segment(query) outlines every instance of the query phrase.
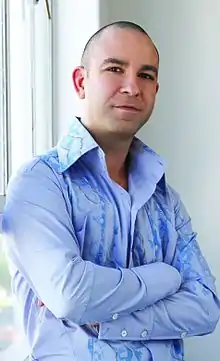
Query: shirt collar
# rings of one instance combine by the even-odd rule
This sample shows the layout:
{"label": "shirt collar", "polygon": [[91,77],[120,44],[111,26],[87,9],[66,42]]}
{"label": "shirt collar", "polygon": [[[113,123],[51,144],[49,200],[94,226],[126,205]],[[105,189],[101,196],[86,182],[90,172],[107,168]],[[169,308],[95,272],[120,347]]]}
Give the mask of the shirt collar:
{"label": "shirt collar", "polygon": [[149,189],[152,184],[152,191],[157,185],[161,189],[164,194],[166,189],[165,172],[166,164],[164,160],[153,150],[139,139],[135,137],[131,147],[132,160],[131,169],[131,173],[134,181],[136,185],[136,190],[139,189],[143,191],[146,187],[147,183]]}
{"label": "shirt collar", "polygon": [[[61,173],[65,171],[84,155],[94,149],[100,150],[99,155],[103,153],[97,143],[89,132],[80,121],[80,118],[75,117],[67,135],[62,138],[58,143],[57,148]],[[164,178],[165,162],[161,157],[139,139],[135,137],[131,147],[131,154],[133,174],[137,174],[139,180],[147,179],[151,181],[151,183],[156,184],[164,191],[165,189],[165,176]]]}
{"label": "shirt collar", "polygon": [[64,136],[58,143],[57,148],[59,160],[60,167],[60,171],[63,172],[67,170],[70,167],[79,159],[85,154],[91,150],[99,147],[94,139],[88,131],[83,125],[80,120],[80,118],[75,117],[71,125],[67,135]]}

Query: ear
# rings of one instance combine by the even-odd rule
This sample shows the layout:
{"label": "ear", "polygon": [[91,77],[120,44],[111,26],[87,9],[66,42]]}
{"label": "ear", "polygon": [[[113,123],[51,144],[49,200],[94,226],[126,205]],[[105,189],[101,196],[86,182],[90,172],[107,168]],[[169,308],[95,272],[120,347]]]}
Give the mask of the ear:
{"label": "ear", "polygon": [[86,72],[84,68],[85,67],[78,66],[80,67],[75,68],[72,74],[72,78],[74,86],[75,89],[80,99],[84,99],[85,97],[84,83],[85,75],[86,75],[85,72]]}

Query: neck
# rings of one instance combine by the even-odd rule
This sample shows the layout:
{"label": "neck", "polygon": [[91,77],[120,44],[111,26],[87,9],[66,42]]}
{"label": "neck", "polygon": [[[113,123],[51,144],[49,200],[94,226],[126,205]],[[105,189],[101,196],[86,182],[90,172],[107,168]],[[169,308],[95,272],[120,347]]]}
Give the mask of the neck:
{"label": "neck", "polygon": [[104,150],[105,154],[106,163],[108,171],[109,177],[125,189],[128,190],[128,150],[130,149],[116,149],[118,148],[110,149],[106,150],[102,148]]}
{"label": "neck", "polygon": [[105,154],[105,159],[108,172],[110,178],[117,183],[127,190],[128,188],[128,155],[131,143],[131,142],[120,142],[115,139],[110,142],[106,140],[103,136],[99,138],[100,137],[92,135],[101,148]]}
{"label": "neck", "polygon": [[115,134],[109,135],[110,134],[105,134],[98,129],[93,129],[89,126],[83,120],[83,123],[91,134],[97,143],[104,152],[105,154],[105,158],[109,176],[112,180],[119,184],[126,189],[128,188],[128,155],[129,151],[133,138],[134,137],[124,137],[124,138],[120,135]]}
{"label": "neck", "polygon": [[123,182],[127,181],[128,161],[127,163],[129,150],[131,143],[131,141],[124,141],[115,139],[111,140],[106,139],[102,136],[103,137],[96,137],[96,140],[100,147],[101,147],[105,154],[105,158],[108,171],[110,178],[120,184],[122,182]]}

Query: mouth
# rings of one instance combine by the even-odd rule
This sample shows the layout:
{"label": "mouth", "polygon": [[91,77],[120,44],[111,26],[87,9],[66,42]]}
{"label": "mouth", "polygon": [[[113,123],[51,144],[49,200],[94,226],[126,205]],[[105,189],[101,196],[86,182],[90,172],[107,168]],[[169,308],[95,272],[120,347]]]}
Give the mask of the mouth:
{"label": "mouth", "polygon": [[114,106],[114,108],[127,112],[129,112],[136,113],[141,111],[140,109],[135,106],[131,105],[116,105],[118,106]]}

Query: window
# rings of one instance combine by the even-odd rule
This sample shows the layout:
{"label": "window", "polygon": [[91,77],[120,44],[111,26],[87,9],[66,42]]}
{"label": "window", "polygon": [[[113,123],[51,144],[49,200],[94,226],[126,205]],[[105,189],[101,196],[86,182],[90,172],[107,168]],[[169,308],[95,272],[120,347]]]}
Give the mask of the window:
{"label": "window", "polygon": [[[0,0],[0,119],[0,215],[3,208],[8,179],[19,167],[36,153],[41,153],[52,146],[53,138],[52,107],[52,78],[53,74],[52,63],[52,22],[48,17],[48,5],[51,9],[51,2],[43,0]],[[20,333],[13,302],[10,291],[10,279],[3,250],[3,243],[0,234],[0,359],[4,359],[5,355],[3,351],[20,339]],[[11,356],[5,356],[9,361],[18,359],[18,354],[14,351]]]}
{"label": "window", "polygon": [[11,169],[13,173],[23,163],[32,157],[33,154],[42,152],[52,146],[52,132],[53,128],[52,121],[52,55],[52,29],[51,22],[48,18],[45,6],[44,0],[38,1],[22,0],[10,1],[9,13],[10,21],[10,80],[11,84],[10,95],[11,106],[10,117],[11,126],[10,137],[10,142],[11,146],[10,151]]}
{"label": "window", "polygon": [[8,179],[7,154],[8,143],[7,134],[7,126],[8,106],[7,108],[8,100],[8,84],[7,80],[8,70],[7,66],[8,62],[8,38],[7,29],[8,31],[6,12],[6,1],[2,0],[0,6],[0,211],[3,205],[6,185]]}
{"label": "window", "polygon": [[[8,28],[7,5],[7,0],[1,0],[0,7],[0,213],[3,207],[9,171],[8,152],[9,141],[8,134],[8,122],[7,122],[9,114],[9,96],[8,67],[9,61],[8,57],[9,53],[8,48]],[[6,261],[1,247],[2,243],[0,243],[0,351],[9,346],[13,337],[13,320],[12,322],[13,315],[11,303],[10,288],[10,278],[7,269]]]}

